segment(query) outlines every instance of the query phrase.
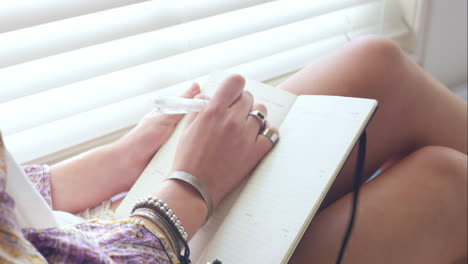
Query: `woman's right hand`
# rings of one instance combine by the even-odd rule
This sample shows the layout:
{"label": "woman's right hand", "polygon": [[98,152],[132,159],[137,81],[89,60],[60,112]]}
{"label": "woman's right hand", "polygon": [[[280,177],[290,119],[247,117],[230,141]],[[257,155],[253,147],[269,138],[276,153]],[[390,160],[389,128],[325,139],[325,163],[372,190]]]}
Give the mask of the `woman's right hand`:
{"label": "woman's right hand", "polygon": [[212,196],[215,207],[231,191],[249,174],[269,151],[273,147],[273,143],[265,136],[261,135],[260,122],[253,116],[249,115],[250,111],[257,110],[266,115],[268,111],[264,105],[253,105],[253,96],[248,92],[243,90],[245,83],[244,78],[239,75],[232,75],[224,81],[210,100],[207,106],[201,113],[191,113],[177,149],[173,167],[173,171],[183,171],[193,175],[206,185]]}

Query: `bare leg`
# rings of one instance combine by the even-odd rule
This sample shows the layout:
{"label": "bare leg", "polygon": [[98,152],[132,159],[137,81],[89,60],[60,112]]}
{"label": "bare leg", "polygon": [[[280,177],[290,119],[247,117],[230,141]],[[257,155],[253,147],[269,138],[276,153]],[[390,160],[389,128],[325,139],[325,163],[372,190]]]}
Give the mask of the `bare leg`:
{"label": "bare leg", "polygon": [[[342,263],[454,263],[467,258],[467,155],[445,147],[425,147],[411,154],[390,168],[374,180],[362,187],[356,224]],[[314,219],[295,252],[290,263],[335,263],[343,236],[348,223],[352,196],[348,194],[325,209]]]}
{"label": "bare leg", "polygon": [[[368,37],[351,43],[341,50],[330,56],[304,69],[285,82],[279,87],[297,94],[321,94],[373,98],[379,100],[379,108],[373,120],[367,129],[368,135],[368,143],[365,172],[367,177],[371,176],[385,161],[395,155],[404,156],[423,146],[432,145],[446,146],[467,153],[467,107],[466,103],[453,94],[441,84],[426,74],[414,63],[401,52],[398,46],[389,40],[377,37]],[[352,181],[354,176],[355,152],[351,157],[333,185],[322,207],[326,206],[351,191]]]}

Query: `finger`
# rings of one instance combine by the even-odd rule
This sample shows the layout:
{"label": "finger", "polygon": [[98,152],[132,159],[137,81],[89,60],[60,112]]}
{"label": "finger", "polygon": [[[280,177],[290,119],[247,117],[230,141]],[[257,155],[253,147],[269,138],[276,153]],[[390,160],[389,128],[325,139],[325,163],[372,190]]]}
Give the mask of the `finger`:
{"label": "finger", "polygon": [[[196,112],[190,112],[192,113],[188,113],[187,116],[186,126],[189,126],[198,115],[200,113]],[[199,94],[195,96],[195,99],[203,99],[208,100],[211,98],[208,96],[203,94]]]}
{"label": "finger", "polygon": [[[201,90],[199,84],[195,82],[195,83],[192,84],[191,87],[182,94],[181,97],[186,98],[190,98],[190,99],[200,95]],[[184,115],[185,114],[180,114],[174,115],[174,114],[172,115],[165,115],[168,116],[174,119],[174,121],[179,122],[180,120]]]}
{"label": "finger", "polygon": [[191,87],[182,93],[181,97],[186,98],[193,98],[197,95],[200,94],[201,90],[199,84],[195,82],[190,86]]}
{"label": "finger", "polygon": [[[175,124],[179,122],[180,120],[184,115],[185,114],[160,114],[150,113],[146,116],[153,119],[157,119],[164,124],[175,123]],[[186,98],[193,98],[201,92],[200,87],[197,83],[193,83],[190,87],[190,88],[184,91],[181,95],[181,97]]]}
{"label": "finger", "polygon": [[224,80],[213,96],[209,103],[207,107],[210,108],[214,108],[225,109],[231,106],[241,94],[245,85],[245,80],[241,75],[236,74],[230,76]]}
{"label": "finger", "polygon": [[261,112],[265,117],[265,119],[268,115],[268,111],[267,107],[263,104],[255,103],[252,107],[251,111],[249,113],[252,111],[257,110]]}
{"label": "finger", "polygon": [[[262,157],[268,152],[272,149],[275,144],[271,139],[261,133],[263,133],[263,131],[259,134],[256,139],[256,145],[255,150],[256,148],[256,154]],[[278,129],[274,127],[268,122],[265,124],[265,128],[264,132],[267,129],[269,129],[277,135],[279,140],[279,133]]]}
{"label": "finger", "polygon": [[240,118],[246,118],[246,117],[252,108],[253,103],[254,99],[252,95],[249,91],[243,91],[240,97],[231,105],[230,109],[235,115],[239,115]]}
{"label": "finger", "polygon": [[[158,114],[157,117],[160,120],[161,124],[170,125],[172,124],[175,125],[179,122],[184,115],[185,114]],[[193,98],[199,94],[201,93],[200,87],[198,83],[194,83],[190,86],[191,87],[182,93],[181,97],[186,98]]]}
{"label": "finger", "polygon": [[199,94],[193,99],[199,99],[210,100],[210,97],[207,95],[203,94]]}
{"label": "finger", "polygon": [[249,130],[257,134],[262,130],[265,125],[265,122],[261,120],[261,117],[257,115],[249,114],[256,110],[258,110],[264,118],[263,118],[265,121],[268,113],[266,106],[262,104],[255,104],[251,109],[248,114],[246,120]]}

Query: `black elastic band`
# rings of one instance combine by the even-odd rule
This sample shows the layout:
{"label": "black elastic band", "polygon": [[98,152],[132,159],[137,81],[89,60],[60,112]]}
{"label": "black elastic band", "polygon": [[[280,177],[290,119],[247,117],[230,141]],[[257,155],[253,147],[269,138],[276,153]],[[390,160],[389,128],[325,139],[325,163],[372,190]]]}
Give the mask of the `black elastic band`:
{"label": "black elastic band", "polygon": [[187,241],[183,239],[181,239],[184,247],[184,256],[180,256],[180,260],[181,264],[191,264],[190,255],[190,250]]}
{"label": "black elastic band", "polygon": [[359,142],[357,164],[356,163],[355,179],[353,189],[353,196],[351,218],[349,221],[348,227],[343,239],[342,245],[336,263],[340,264],[344,255],[345,250],[351,234],[353,229],[357,212],[359,193],[360,188],[363,177],[365,156],[366,150],[366,132],[364,131],[361,136]]}

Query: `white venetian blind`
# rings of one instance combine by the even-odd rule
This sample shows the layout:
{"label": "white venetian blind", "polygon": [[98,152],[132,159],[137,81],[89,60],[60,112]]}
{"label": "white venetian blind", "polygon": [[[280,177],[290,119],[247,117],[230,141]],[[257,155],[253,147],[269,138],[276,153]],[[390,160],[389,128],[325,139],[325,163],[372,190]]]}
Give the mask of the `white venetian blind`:
{"label": "white venetian blind", "polygon": [[249,78],[266,81],[298,70],[313,60],[338,48],[357,36],[368,34],[379,34],[399,40],[409,34],[395,1],[371,0],[277,0],[196,0],[163,1],[91,0],[8,0],[0,2],[0,126],[6,143],[18,161],[25,162],[36,160],[46,161],[48,157],[79,148],[85,143],[105,137],[132,126],[150,109],[152,99],[158,93],[176,94],[195,80],[200,81],[212,71],[223,70],[241,73]]}

